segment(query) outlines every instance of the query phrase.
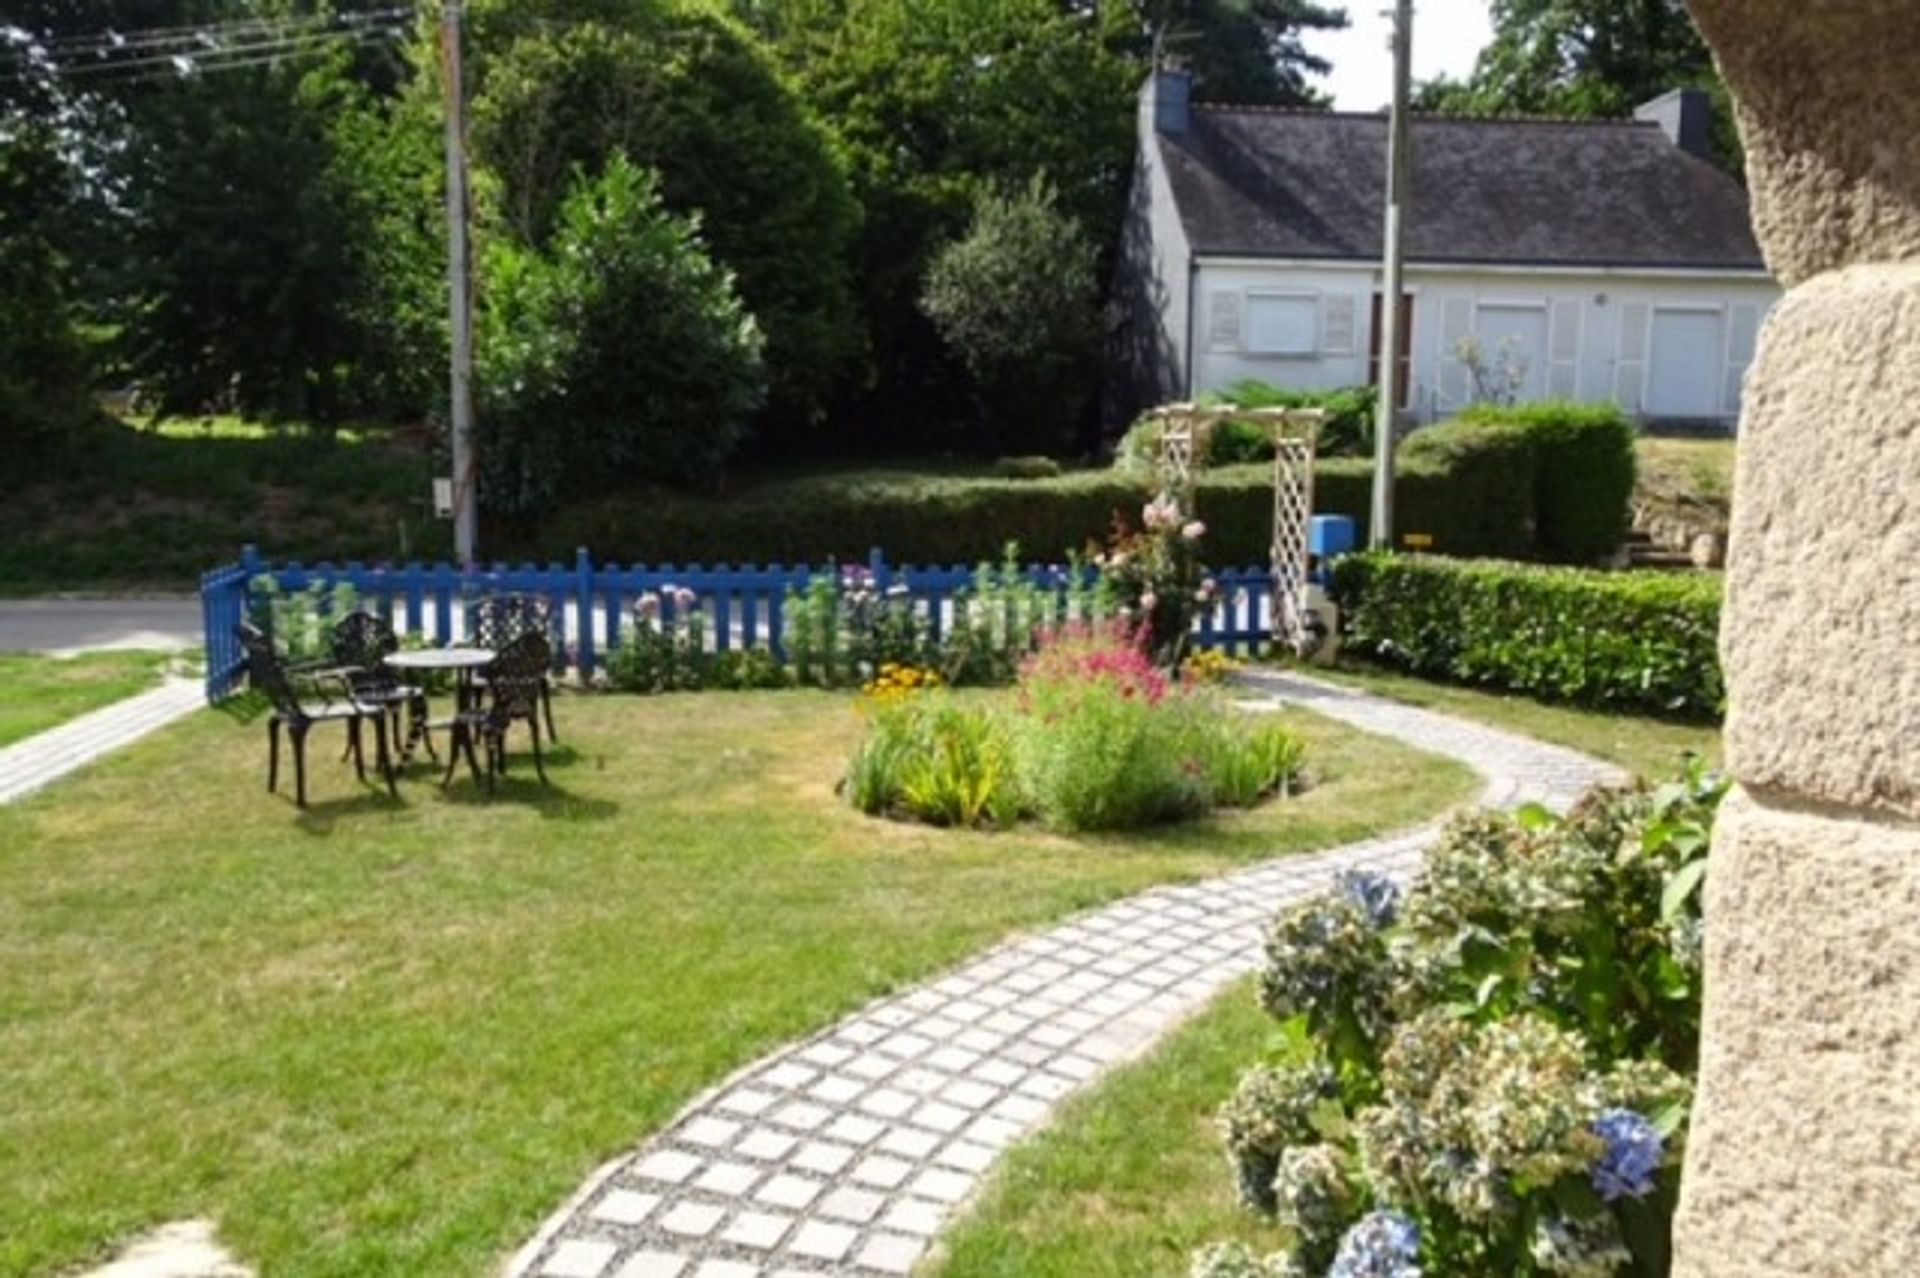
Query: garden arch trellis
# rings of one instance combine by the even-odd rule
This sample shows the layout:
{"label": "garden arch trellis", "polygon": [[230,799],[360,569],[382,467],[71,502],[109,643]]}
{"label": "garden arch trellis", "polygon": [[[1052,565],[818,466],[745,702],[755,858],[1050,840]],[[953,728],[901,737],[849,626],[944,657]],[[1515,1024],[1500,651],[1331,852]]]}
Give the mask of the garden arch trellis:
{"label": "garden arch trellis", "polygon": [[1309,527],[1313,506],[1313,473],[1317,438],[1327,416],[1323,410],[1296,408],[1245,408],[1228,403],[1203,405],[1185,402],[1162,405],[1147,416],[1162,425],[1156,463],[1162,489],[1176,501],[1183,513],[1195,513],[1198,473],[1204,468],[1212,430],[1225,420],[1246,421],[1269,426],[1274,444],[1272,537],[1269,554],[1273,588],[1270,623],[1274,639],[1297,652],[1306,652],[1313,644],[1306,599],[1309,564]]}

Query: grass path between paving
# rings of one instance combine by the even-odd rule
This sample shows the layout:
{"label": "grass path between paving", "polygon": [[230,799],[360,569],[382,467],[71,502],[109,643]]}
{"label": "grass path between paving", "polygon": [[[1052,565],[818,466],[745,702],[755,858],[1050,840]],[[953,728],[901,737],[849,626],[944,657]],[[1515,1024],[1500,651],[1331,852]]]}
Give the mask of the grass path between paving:
{"label": "grass path between paving", "polygon": [[592,1168],[672,1117],[693,1095],[745,1062],[1014,932],[1143,888],[1412,825],[1472,796],[1478,782],[1464,767],[1294,711],[1286,716],[1309,741],[1313,789],[1255,812],[1119,838],[953,832],[867,820],[840,804],[832,788],[859,728],[846,697],[800,693],[563,698],[552,789],[540,789],[523,762],[490,806],[463,779],[444,795],[420,767],[408,774],[399,805],[353,783],[333,731],[314,734],[311,810],[264,794],[264,726],[202,712],[0,813],[0,1144],[0,1275],[39,1274],[98,1258],[155,1222],[205,1214],[241,1259],[270,1275],[476,1275],[500,1261]]}
{"label": "grass path between paving", "polygon": [[165,653],[146,651],[110,651],[58,657],[30,653],[0,652],[0,747],[7,746],[72,719],[160,685],[170,657]]}

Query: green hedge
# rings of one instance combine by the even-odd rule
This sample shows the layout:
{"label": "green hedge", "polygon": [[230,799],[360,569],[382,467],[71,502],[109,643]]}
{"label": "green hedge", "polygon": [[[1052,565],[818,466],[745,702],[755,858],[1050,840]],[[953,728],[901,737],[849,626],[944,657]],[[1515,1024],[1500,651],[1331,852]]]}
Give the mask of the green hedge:
{"label": "green hedge", "polygon": [[[1105,538],[1117,515],[1137,524],[1147,487],[1140,476],[1104,469],[1035,480],[877,471],[824,474],[762,484],[723,499],[662,490],[571,506],[515,547],[513,553],[562,558],[583,544],[605,559],[623,562],[819,562],[831,556],[861,558],[878,546],[896,563],[968,563],[997,558],[1009,539],[1034,558],[1053,558]],[[1510,432],[1486,431],[1450,450],[1427,444],[1415,453],[1404,449],[1396,487],[1397,525],[1432,535],[1435,549],[1465,556],[1527,556],[1533,549],[1528,481],[1520,480],[1531,454]],[[1248,463],[1204,472],[1197,497],[1199,517],[1208,524],[1207,560],[1222,567],[1267,563],[1272,533],[1272,466]],[[1371,502],[1371,464],[1361,459],[1325,459],[1316,467],[1315,511],[1352,515],[1365,530]]]}
{"label": "green hedge", "polygon": [[1435,557],[1366,554],[1343,557],[1333,569],[1347,647],[1410,671],[1597,708],[1645,711],[1702,719],[1717,719],[1723,707],[1724,687],[1717,651],[1722,584],[1717,576],[1652,573],[1617,573]]}
{"label": "green hedge", "polygon": [[1476,404],[1455,419],[1462,424],[1517,430],[1528,439],[1534,449],[1533,486],[1539,557],[1556,562],[1590,564],[1606,558],[1619,548],[1629,526],[1629,505],[1636,478],[1635,429],[1616,406],[1551,401],[1508,407]]}

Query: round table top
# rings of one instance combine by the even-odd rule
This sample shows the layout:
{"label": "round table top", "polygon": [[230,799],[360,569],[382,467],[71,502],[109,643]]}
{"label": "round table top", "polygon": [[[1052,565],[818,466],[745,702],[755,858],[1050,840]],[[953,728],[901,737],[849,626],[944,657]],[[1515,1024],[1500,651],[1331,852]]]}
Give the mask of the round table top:
{"label": "round table top", "polygon": [[470,668],[489,664],[496,655],[493,650],[475,647],[449,647],[445,648],[400,651],[389,654],[384,658],[385,664],[396,669],[435,670]]}

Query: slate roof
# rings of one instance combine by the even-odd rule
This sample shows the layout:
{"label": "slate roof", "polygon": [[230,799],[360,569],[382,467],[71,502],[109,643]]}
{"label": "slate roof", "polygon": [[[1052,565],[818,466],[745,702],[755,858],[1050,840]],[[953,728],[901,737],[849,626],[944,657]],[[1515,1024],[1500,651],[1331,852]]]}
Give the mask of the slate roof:
{"label": "slate roof", "polygon": [[[1652,123],[1417,117],[1413,125],[1412,209],[1406,251],[1417,262],[1764,270],[1744,190],[1720,168],[1677,147]],[[1187,133],[1157,138],[1192,251],[1201,255],[1376,260],[1381,254],[1387,127],[1384,115],[1196,105]]]}

